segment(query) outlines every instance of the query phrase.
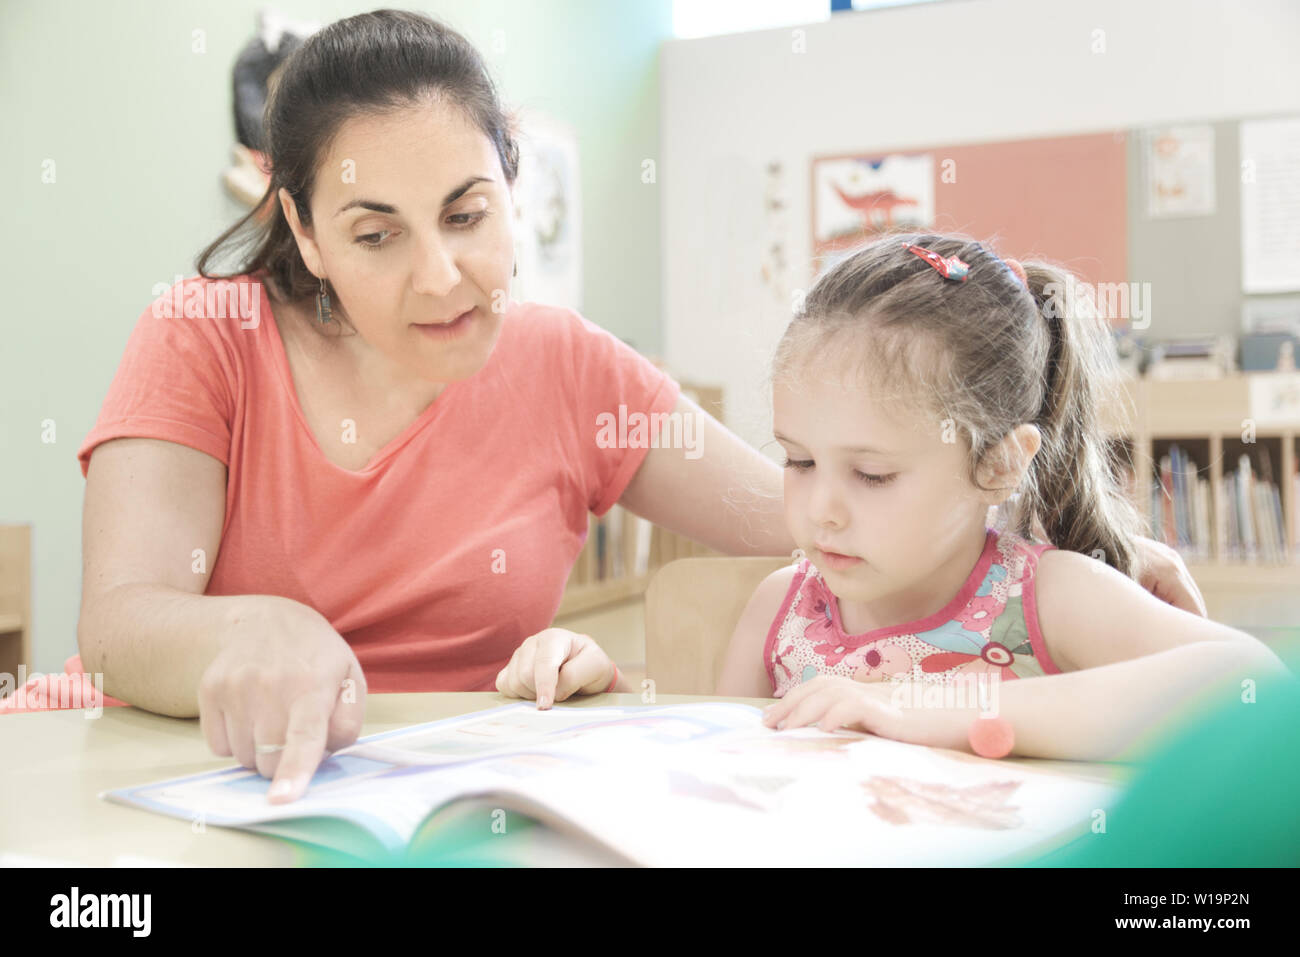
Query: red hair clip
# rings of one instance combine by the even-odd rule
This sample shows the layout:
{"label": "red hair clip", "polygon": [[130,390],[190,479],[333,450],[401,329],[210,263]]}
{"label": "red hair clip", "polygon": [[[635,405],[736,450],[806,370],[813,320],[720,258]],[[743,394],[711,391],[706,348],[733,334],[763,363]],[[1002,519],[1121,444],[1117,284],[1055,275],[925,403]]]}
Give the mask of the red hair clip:
{"label": "red hair clip", "polygon": [[913,244],[906,244],[905,248],[925,261],[946,278],[963,282],[967,281],[970,265],[955,256],[944,258],[932,250]]}
{"label": "red hair clip", "polygon": [[1028,289],[1027,274],[1022,264],[1018,261],[1012,258],[1004,258],[1004,262],[1017,278],[1022,285]]}

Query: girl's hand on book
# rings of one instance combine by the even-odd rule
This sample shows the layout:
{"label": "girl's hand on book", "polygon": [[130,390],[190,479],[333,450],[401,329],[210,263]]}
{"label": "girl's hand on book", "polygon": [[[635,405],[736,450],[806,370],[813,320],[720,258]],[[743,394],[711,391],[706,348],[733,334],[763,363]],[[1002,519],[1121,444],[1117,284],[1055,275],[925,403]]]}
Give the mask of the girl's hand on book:
{"label": "girl's hand on book", "polygon": [[922,700],[920,694],[908,694],[917,688],[891,682],[864,682],[845,677],[821,675],[796,687],[763,712],[763,724],[778,730],[816,725],[820,730],[832,732],[842,728],[863,731],[903,742],[955,749],[965,749],[970,721],[978,715],[978,709],[904,706]]}
{"label": "girl's hand on book", "polygon": [[553,702],[564,701],[575,693],[592,694],[604,692],[613,680],[615,664],[591,637],[559,628],[550,628],[526,639],[515,652],[507,666],[500,671],[496,680],[496,688],[501,694],[527,699],[536,698],[539,709],[549,708]]}
{"label": "girl's hand on book", "polygon": [[199,683],[200,723],[206,739],[215,754],[236,757],[243,766],[273,779],[268,796],[271,803],[285,803],[301,797],[324,755],[356,742],[364,716],[366,681],[352,649],[323,616],[310,607],[285,597],[252,595],[230,617],[221,651],[206,669]]}

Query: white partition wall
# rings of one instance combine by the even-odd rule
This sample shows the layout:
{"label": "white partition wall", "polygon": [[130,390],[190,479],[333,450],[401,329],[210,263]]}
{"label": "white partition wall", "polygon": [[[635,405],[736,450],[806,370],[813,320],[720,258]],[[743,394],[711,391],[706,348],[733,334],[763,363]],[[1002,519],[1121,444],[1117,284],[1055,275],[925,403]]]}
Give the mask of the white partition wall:
{"label": "white partition wall", "polygon": [[[765,385],[766,361],[790,313],[790,294],[810,282],[809,159],[815,154],[1025,138],[1139,126],[1152,123],[1300,112],[1300,4],[1286,0],[952,0],[841,16],[813,25],[666,43],[661,62],[661,186],[666,360],[676,373],[693,380],[719,382],[725,389],[729,425],[757,446],[771,439]],[[764,282],[777,243],[784,249],[787,279]],[[771,193],[785,201],[783,213],[764,210]]]}

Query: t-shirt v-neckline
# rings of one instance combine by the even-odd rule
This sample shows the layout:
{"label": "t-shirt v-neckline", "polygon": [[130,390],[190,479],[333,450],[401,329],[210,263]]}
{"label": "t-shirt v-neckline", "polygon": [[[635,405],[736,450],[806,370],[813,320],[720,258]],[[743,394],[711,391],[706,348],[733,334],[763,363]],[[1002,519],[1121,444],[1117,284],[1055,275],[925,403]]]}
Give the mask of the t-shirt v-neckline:
{"label": "t-shirt v-neckline", "polygon": [[831,621],[837,636],[857,647],[879,639],[929,631],[950,621],[966,606],[979,588],[993,563],[996,553],[996,533],[987,527],[985,542],[979,558],[958,593],[940,610],[928,616],[896,625],[877,628],[858,634],[848,634],[840,613],[839,598],[832,593],[823,578],[820,584],[832,598],[830,602]]}
{"label": "t-shirt v-neckline", "polygon": [[265,283],[259,281],[265,314],[270,317],[271,334],[277,373],[295,416],[315,452],[326,465],[344,475],[358,477],[367,475],[379,467],[437,416],[445,404],[446,397],[456,386],[457,382],[449,382],[434,400],[400,433],[382,447],[359,470],[348,469],[331,460],[324,452],[303,411],[288,360],[286,348],[273,312],[272,305]]}

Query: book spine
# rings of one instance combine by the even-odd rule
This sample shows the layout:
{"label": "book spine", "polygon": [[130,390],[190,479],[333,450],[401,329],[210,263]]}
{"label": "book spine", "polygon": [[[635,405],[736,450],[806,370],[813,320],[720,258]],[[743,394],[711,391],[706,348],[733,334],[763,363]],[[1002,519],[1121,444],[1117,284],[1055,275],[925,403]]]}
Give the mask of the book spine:
{"label": "book spine", "polygon": [[1225,558],[1234,561],[1239,561],[1242,556],[1237,501],[1237,483],[1235,474],[1226,474],[1223,479],[1225,491],[1222,501],[1227,527],[1227,542]]}
{"label": "book spine", "polygon": [[1163,526],[1161,485],[1158,481],[1153,480],[1150,484],[1149,493],[1149,500],[1150,508],[1147,534],[1156,539],[1160,538],[1160,531]]}
{"label": "book spine", "polygon": [[624,511],[621,506],[613,505],[609,512],[609,536],[608,549],[610,557],[611,577],[615,579],[621,578],[625,575],[623,548],[623,529],[625,520]]}
{"label": "book spine", "polygon": [[1216,542],[1217,550],[1214,556],[1217,560],[1223,561],[1228,559],[1230,544],[1228,536],[1228,526],[1227,487],[1224,478],[1221,474],[1213,478],[1218,492],[1217,500],[1220,505],[1213,517],[1216,536]]}
{"label": "book spine", "polygon": [[1160,461],[1160,482],[1162,497],[1162,510],[1165,516],[1165,526],[1160,530],[1166,544],[1173,548],[1178,546],[1178,528],[1174,518],[1174,469],[1168,455],[1162,455]]}
{"label": "book spine", "polygon": [[1291,532],[1292,554],[1293,560],[1300,560],[1300,455],[1297,455],[1297,467],[1292,479],[1293,486],[1292,505],[1292,528]]}
{"label": "book spine", "polygon": [[596,557],[597,581],[604,581],[606,577],[606,562],[607,534],[605,516],[597,520],[596,531]]}
{"label": "book spine", "polygon": [[1276,560],[1280,562],[1288,558],[1288,551],[1285,539],[1285,522],[1283,514],[1280,490],[1276,485],[1270,485],[1269,489],[1272,501],[1272,515],[1275,532]]}
{"label": "book spine", "polygon": [[1173,483],[1173,496],[1176,542],[1176,547],[1184,551],[1189,544],[1186,526],[1186,492],[1184,468],[1184,454],[1177,444],[1170,446],[1170,458]]}
{"label": "book spine", "polygon": [[1208,478],[1199,478],[1196,485],[1198,497],[1197,518],[1199,545],[1199,553],[1202,560],[1208,560],[1211,555],[1211,548],[1212,538],[1210,528],[1210,483]]}
{"label": "book spine", "polygon": [[1244,557],[1249,562],[1257,559],[1257,542],[1253,520],[1253,478],[1248,457],[1243,454],[1238,460],[1238,505]]}

